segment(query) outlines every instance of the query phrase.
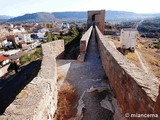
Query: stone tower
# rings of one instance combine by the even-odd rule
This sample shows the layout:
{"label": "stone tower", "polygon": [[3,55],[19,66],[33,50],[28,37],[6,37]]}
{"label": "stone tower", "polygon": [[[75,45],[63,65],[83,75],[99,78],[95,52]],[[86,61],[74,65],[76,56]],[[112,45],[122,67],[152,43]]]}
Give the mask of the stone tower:
{"label": "stone tower", "polygon": [[105,26],[105,10],[97,10],[95,11],[88,11],[88,15],[87,26],[88,28],[93,25],[93,28],[96,24],[97,26],[101,32],[103,34],[104,34]]}

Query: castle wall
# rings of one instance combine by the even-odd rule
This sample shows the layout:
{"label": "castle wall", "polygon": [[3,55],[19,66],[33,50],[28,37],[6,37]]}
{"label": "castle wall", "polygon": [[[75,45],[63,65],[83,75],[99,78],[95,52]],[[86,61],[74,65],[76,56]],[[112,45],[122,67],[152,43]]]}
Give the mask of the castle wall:
{"label": "castle wall", "polygon": [[92,26],[93,24],[92,21],[93,23],[92,19],[93,15],[95,15],[95,19],[96,23],[95,23],[98,27],[102,34],[104,34],[105,28],[105,10],[101,10],[97,11],[88,11],[88,17],[87,24],[89,29],[91,25]]}
{"label": "castle wall", "polygon": [[[145,73],[144,71],[133,64],[129,61],[118,51],[111,46],[101,33],[97,27],[96,26],[96,31],[99,49],[103,67],[109,80],[110,85],[114,92],[121,108],[124,114],[126,113],[133,114],[139,113],[140,114],[144,113],[145,114],[149,114],[153,113],[158,94],[159,94],[159,80],[155,78],[150,74]],[[159,112],[159,108],[160,106],[156,108]],[[143,119],[144,118],[140,119],[143,120]]]}

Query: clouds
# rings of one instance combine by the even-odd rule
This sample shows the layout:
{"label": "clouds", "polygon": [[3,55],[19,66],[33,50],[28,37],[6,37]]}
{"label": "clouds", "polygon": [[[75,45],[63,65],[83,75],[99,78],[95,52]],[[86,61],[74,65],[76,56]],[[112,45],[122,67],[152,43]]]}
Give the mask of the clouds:
{"label": "clouds", "polygon": [[135,12],[140,13],[160,13],[160,9],[159,4],[160,6],[160,0],[117,0],[11,0],[2,0],[0,6],[1,10],[0,11],[0,15],[4,14],[13,16],[22,15],[26,13],[31,13],[44,11],[45,12],[65,11],[78,11],[97,10],[101,9],[112,10],[119,10]]}

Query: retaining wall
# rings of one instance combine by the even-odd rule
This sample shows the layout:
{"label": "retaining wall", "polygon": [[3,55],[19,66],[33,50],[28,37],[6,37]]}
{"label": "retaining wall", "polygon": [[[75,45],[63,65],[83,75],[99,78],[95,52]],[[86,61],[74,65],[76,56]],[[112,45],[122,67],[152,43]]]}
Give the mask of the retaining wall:
{"label": "retaining wall", "polygon": [[158,79],[154,79],[151,74],[149,75],[139,68],[133,64],[128,61],[122,54],[111,46],[101,33],[97,27],[96,28],[96,35],[98,40],[98,44],[101,58],[104,69],[109,79],[109,82],[116,96],[121,108],[123,112],[124,113],[128,113],[132,114],[137,113],[142,113],[149,114],[153,113],[158,94],[159,83]]}
{"label": "retaining wall", "polygon": [[58,101],[57,94],[58,96],[57,87],[57,69],[56,58],[58,58],[63,57],[64,47],[64,41],[62,40],[58,40],[53,42],[42,44],[43,58],[42,62],[41,69],[38,74],[19,94],[6,110],[4,114],[5,115],[0,116],[0,120],[53,120],[53,117],[55,112],[57,108],[57,99]]}

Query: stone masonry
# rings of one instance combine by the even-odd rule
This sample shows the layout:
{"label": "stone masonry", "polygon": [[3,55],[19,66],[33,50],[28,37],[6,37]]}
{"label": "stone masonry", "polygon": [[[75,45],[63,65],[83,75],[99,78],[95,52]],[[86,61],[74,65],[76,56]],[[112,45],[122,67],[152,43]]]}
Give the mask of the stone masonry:
{"label": "stone masonry", "polygon": [[[160,110],[159,102],[156,103],[157,97],[159,93],[158,89],[159,89],[159,80],[144,72],[144,71],[128,61],[123,55],[111,46],[101,33],[97,27],[96,28],[97,36],[99,49],[103,67],[109,79],[109,82],[114,92],[122,110],[124,114],[126,113],[135,114],[137,113],[142,114],[142,113],[146,114],[150,114],[154,113],[155,102],[157,105],[155,110],[158,114]],[[141,118],[141,120],[145,120],[148,118]],[[130,119],[132,118],[127,118]]]}
{"label": "stone masonry", "polygon": [[80,53],[77,59],[79,60],[77,61],[84,62],[87,51],[88,45],[92,31],[93,27],[91,26],[85,33],[82,37],[80,41]]}
{"label": "stone masonry", "polygon": [[58,93],[57,88],[57,69],[56,58],[60,56],[63,57],[64,47],[64,41],[62,40],[58,40],[53,42],[42,44],[43,55],[42,66],[41,64],[41,69],[36,77],[19,93],[13,102],[9,105],[4,114],[5,115],[0,116],[0,120],[53,120],[54,114],[57,108],[57,97]]}
{"label": "stone masonry", "polygon": [[[104,34],[105,28],[105,23],[104,25],[105,21],[105,10],[100,10],[96,11],[88,11],[88,17],[87,24],[88,28],[94,24],[96,24],[99,29],[100,30],[102,34]],[[96,23],[93,23],[94,22]]]}

